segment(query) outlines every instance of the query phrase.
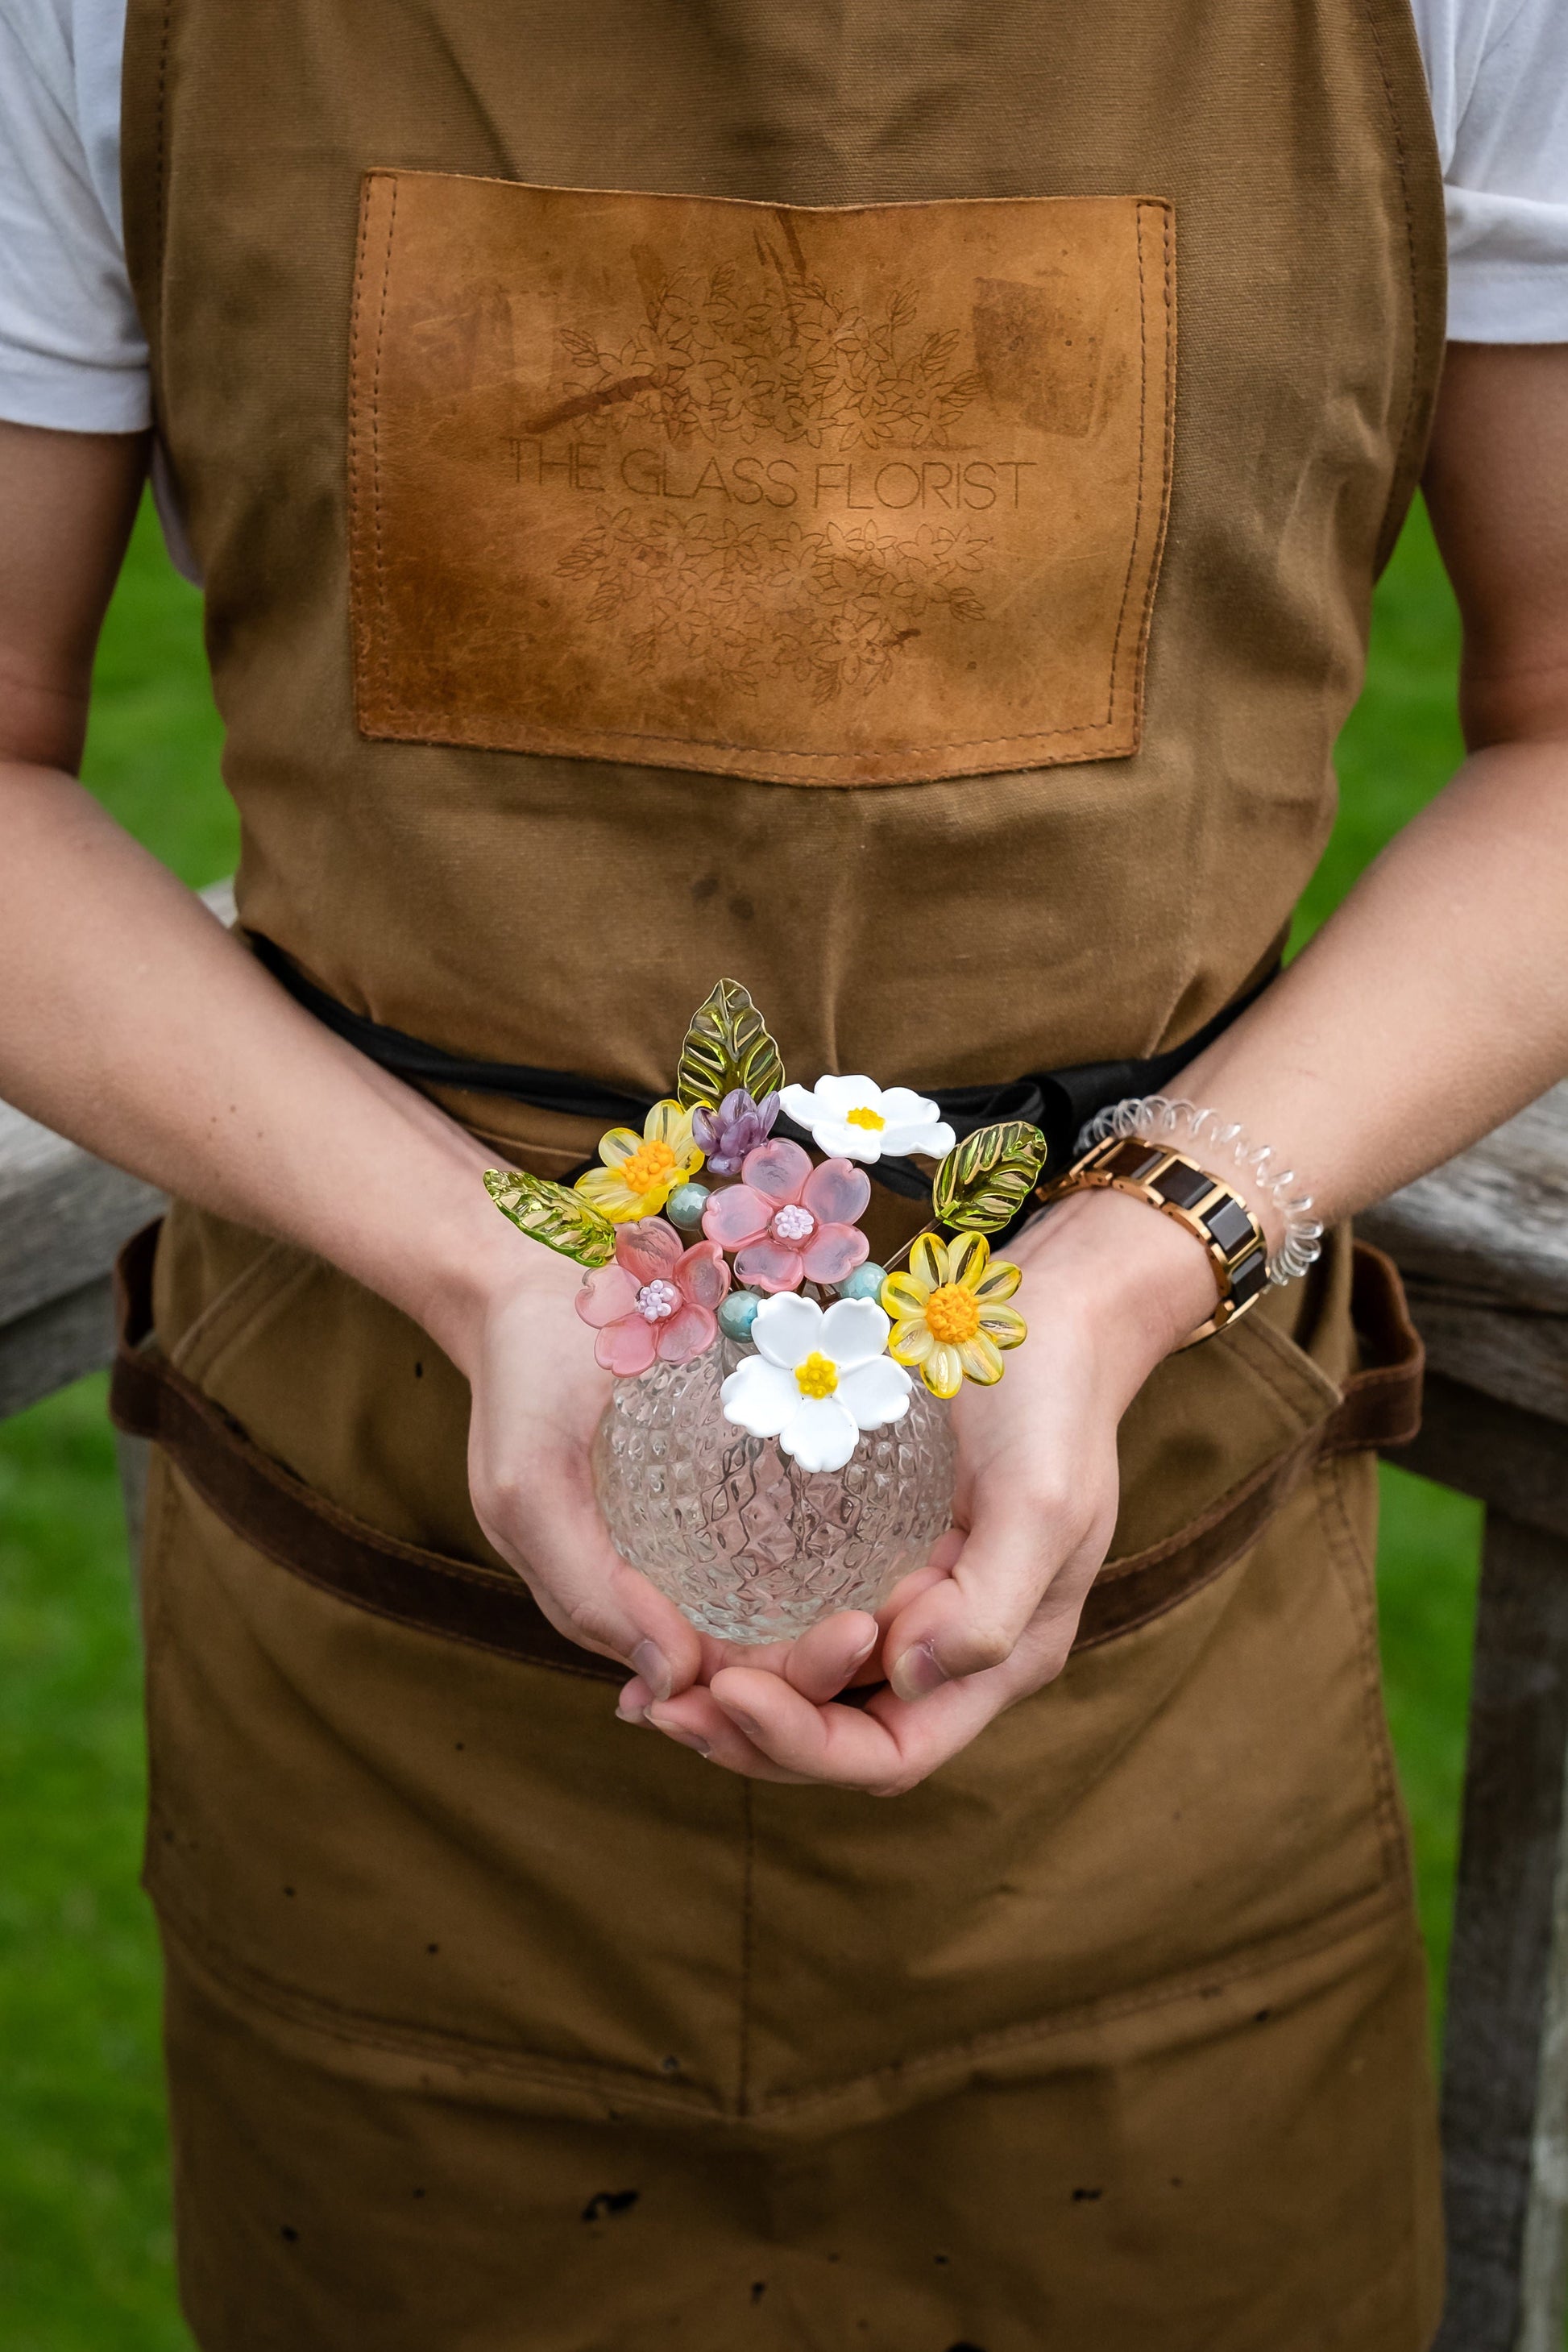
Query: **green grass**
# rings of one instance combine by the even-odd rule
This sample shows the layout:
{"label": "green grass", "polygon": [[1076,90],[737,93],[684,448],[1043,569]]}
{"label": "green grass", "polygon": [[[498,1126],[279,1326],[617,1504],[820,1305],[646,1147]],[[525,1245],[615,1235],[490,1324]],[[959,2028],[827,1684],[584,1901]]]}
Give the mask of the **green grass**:
{"label": "green grass", "polygon": [[174,2312],[152,1924],[137,1887],[143,1777],[132,1603],[102,1379],[86,1381],[0,1431],[0,2344],[17,2352],[168,2352],[188,2341]]}
{"label": "green grass", "polygon": [[[174,2309],[156,2039],[156,1965],[151,1922],[135,1887],[142,1787],[136,1642],[101,1382],[92,1380],[0,1427],[0,2342],[5,2352],[174,2352],[189,2343]],[[106,804],[194,886],[232,869],[237,829],[216,777],[220,732],[205,680],[197,597],[169,571],[150,517],[143,513],[105,635],[85,773]],[[1415,1836],[1424,1927],[1439,1990],[1447,1950],[1479,1514],[1464,1499],[1387,1470],[1379,1577],[1388,1706]],[[1299,938],[1320,922],[1397,826],[1439,786],[1459,754],[1453,709],[1456,617],[1423,514],[1416,514],[1378,593],[1370,686],[1341,744],[1344,811],[1302,912]]]}

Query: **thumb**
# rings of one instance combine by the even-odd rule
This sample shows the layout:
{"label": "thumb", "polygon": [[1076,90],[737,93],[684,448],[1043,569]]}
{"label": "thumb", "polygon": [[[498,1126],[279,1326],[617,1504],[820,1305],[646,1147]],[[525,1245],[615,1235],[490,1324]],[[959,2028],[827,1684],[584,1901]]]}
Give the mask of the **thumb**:
{"label": "thumb", "polygon": [[1061,1620],[1063,1663],[1085,1595],[1109,1540],[1114,1517],[1104,1519],[1080,1491],[1049,1491],[1037,1479],[1026,1490],[991,1484],[975,1494],[971,1525],[945,1578],[913,1596],[888,1629],[885,1644],[889,1683],[899,1697],[918,1699],[950,1680],[982,1674],[1007,1662],[1026,1631],[1040,1619]]}

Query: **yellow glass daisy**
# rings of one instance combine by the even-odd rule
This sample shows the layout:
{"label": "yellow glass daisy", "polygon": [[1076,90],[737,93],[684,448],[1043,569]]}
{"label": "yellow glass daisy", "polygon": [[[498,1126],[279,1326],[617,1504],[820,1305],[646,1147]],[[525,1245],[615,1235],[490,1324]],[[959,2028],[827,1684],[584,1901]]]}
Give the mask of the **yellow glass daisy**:
{"label": "yellow glass daisy", "polygon": [[692,1176],[705,1156],[693,1140],[693,1112],[671,1097],[657,1102],[647,1115],[641,1137],[629,1128],[616,1128],[603,1135],[598,1149],[603,1166],[577,1178],[576,1187],[600,1213],[613,1223],[629,1223],[657,1214],[665,1205],[671,1192]]}
{"label": "yellow glass daisy", "polygon": [[1021,1313],[1005,1303],[1018,1287],[1022,1271],[1009,1262],[990,1259],[989,1243],[979,1234],[963,1234],[949,1243],[925,1233],[912,1245],[908,1271],[890,1274],[883,1283],[879,1299],[894,1326],[888,1343],[889,1353],[900,1364],[919,1370],[929,1391],[945,1400],[957,1394],[964,1378],[989,1386],[1003,1376],[1002,1352],[1022,1343],[1028,1328]]}

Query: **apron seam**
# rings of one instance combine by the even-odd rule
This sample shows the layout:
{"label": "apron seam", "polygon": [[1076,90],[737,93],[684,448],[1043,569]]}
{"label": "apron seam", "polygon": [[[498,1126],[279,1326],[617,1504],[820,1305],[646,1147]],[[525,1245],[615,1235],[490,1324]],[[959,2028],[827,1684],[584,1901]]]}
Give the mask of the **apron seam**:
{"label": "apron seam", "polygon": [[1315,1931],[1305,1930],[1247,1947],[1224,1969],[1196,1967],[1158,1987],[1072,2006],[1061,2011],[997,2029],[878,2067],[837,2084],[781,2096],[756,2111],[758,2118],[784,2116],[826,2104],[882,2081],[917,2078],[963,2059],[976,2063],[1079,2030],[1112,2024],[1192,2000],[1206,2001],[1272,1967],[1311,1958],[1341,1943],[1349,1943],[1386,1916],[1405,1910],[1401,1889],[1384,1884],[1339,1906]]}
{"label": "apron seam", "polygon": [[1384,113],[1394,151],[1405,237],[1407,277],[1405,285],[1410,347],[1399,433],[1394,447],[1393,474],[1379,526],[1378,545],[1384,556],[1393,551],[1388,524],[1402,484],[1407,484],[1405,512],[1419,485],[1419,465],[1413,467],[1424,374],[1424,347],[1429,333],[1422,297],[1422,274],[1411,189],[1411,170],[1400,106],[1396,97],[1376,0],[1363,0],[1363,9],[1382,87]]}
{"label": "apron seam", "polygon": [[[234,1279],[202,1307],[172,1345],[162,1349],[170,1365],[204,1388],[221,1365],[229,1349],[246,1340],[263,1308],[285,1298],[290,1279],[309,1270],[310,1261],[289,1244],[270,1239]],[[258,1305],[252,1295],[266,1275],[275,1272],[280,1260],[299,1259],[297,1266]]]}
{"label": "apron seam", "polygon": [[738,2114],[746,2117],[751,2110],[752,2017],[754,1988],[756,1837],[755,1832],[755,1785],[749,1778],[742,1782],[742,1832],[740,1993],[739,2002],[736,2103]]}
{"label": "apron seam", "polygon": [[1079,2031],[1112,2025],[1187,2001],[1209,2003],[1228,1989],[1276,1968],[1317,1958],[1405,1911],[1405,1889],[1388,1881],[1341,1905],[1316,1927],[1249,1945],[1221,1968],[1193,1967],[1163,1984],[1085,2003],[984,2032],[826,2084],[730,2107],[711,2096],[683,2098],[627,2068],[597,2059],[563,2059],[482,2039],[457,2029],[401,2023],[283,1983],[240,1959],[195,1922],[178,1897],[146,1880],[163,1933],[216,1981],[268,2013],[349,2046],[441,2062],[479,2072],[648,2107],[698,2123],[763,2125],[842,2105],[885,2084],[913,2083],[954,2068],[973,2068]]}
{"label": "apron seam", "polygon": [[[1105,719],[1093,723],[1095,732],[1111,728],[1115,719],[1118,670],[1131,592],[1141,550],[1149,433],[1148,416],[1150,358],[1144,226],[1146,206],[1140,202],[1135,212],[1135,236],[1138,261],[1140,379],[1139,394],[1140,423],[1137,478],[1132,529],[1109,669]],[[1166,262],[1166,332],[1170,334],[1169,266]]]}
{"label": "apron seam", "polygon": [[[1396,1782],[1390,1755],[1373,1612],[1357,1606],[1357,1651],[1361,1672],[1363,1710],[1375,1786],[1375,1811],[1390,1884],[1403,1892],[1409,1888],[1412,1874]],[[1346,1507],[1338,1459],[1314,1465],[1314,1481],[1318,1491],[1320,1521],[1352,1598],[1374,1580],[1376,1566],[1367,1560]]]}
{"label": "apron seam", "polygon": [[184,1958],[233,1994],[276,2017],[348,2046],[378,2051],[406,2058],[420,2058],[577,2092],[591,2089],[608,2103],[617,2096],[690,2120],[733,2121],[713,2099],[684,2098],[628,2069],[601,2061],[560,2059],[522,2048],[515,2049],[449,2028],[426,2029],[402,2024],[284,1985],[233,1956],[196,1923],[167,1889],[148,1886],[162,1930]]}

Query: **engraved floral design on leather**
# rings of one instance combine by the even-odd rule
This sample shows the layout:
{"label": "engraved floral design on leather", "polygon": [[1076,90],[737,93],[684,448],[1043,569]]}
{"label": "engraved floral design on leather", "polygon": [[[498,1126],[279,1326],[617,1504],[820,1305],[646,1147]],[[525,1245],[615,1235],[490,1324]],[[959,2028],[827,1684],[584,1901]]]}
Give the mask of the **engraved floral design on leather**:
{"label": "engraved floral design on leather", "polygon": [[715,771],[799,784],[894,782],[1131,754],[1140,741],[1143,661],[1168,496],[1173,364],[1173,226],[1168,205],[1142,197],[1015,198],[805,211],[717,199],[556,190],[426,173],[374,172],[365,180],[353,337],[350,485],[357,716],[363,733]]}

